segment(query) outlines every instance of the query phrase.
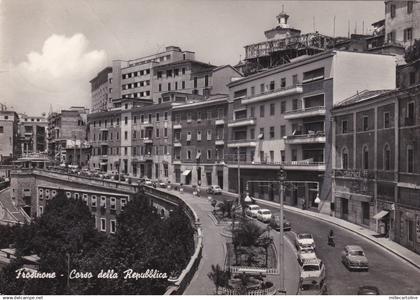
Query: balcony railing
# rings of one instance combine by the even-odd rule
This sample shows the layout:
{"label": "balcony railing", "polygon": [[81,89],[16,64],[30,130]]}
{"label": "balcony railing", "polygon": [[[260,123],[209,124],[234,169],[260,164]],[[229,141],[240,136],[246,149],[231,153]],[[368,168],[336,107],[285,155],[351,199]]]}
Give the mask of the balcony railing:
{"label": "balcony railing", "polygon": [[302,144],[321,143],[325,143],[326,140],[324,132],[309,132],[309,133],[301,135],[295,135],[287,136],[287,139],[285,140],[286,144]]}
{"label": "balcony railing", "polygon": [[[254,161],[249,158],[245,159],[246,160],[240,159],[239,165],[242,166],[260,168],[258,167],[267,168],[280,168],[281,165],[284,169],[291,170],[298,170],[319,171],[325,171],[325,162],[315,162],[311,159],[299,161],[293,161],[285,162],[268,160],[258,161]],[[235,159],[231,159],[229,160],[225,160],[225,163],[233,165],[237,165],[238,161]]]}
{"label": "balcony railing", "polygon": [[224,140],[220,139],[216,139],[218,140],[215,140],[215,145],[224,145]]}
{"label": "balcony railing", "polygon": [[300,109],[286,112],[284,118],[287,119],[292,119],[308,117],[319,116],[324,116],[326,112],[325,106],[318,106],[314,107],[304,108]]}
{"label": "balcony railing", "polygon": [[229,127],[239,127],[244,126],[255,125],[255,121],[256,119],[255,117],[251,117],[249,118],[243,118],[229,121],[228,126]]}
{"label": "balcony railing", "polygon": [[173,129],[182,129],[182,125],[180,124],[174,124],[173,127]]}
{"label": "balcony railing", "polygon": [[215,124],[216,126],[220,125],[224,125],[225,124],[225,120],[223,119],[217,119],[216,121],[215,119]]}
{"label": "balcony railing", "polygon": [[337,177],[352,179],[372,179],[376,178],[376,174],[375,171],[371,170],[350,169],[349,169],[334,169],[333,172],[334,176]]}
{"label": "balcony railing", "polygon": [[153,143],[153,140],[150,138],[144,138],[144,140],[143,140],[145,144],[149,144]]}
{"label": "balcony railing", "polygon": [[182,145],[180,141],[174,141],[174,147],[182,147]]}
{"label": "balcony railing", "polygon": [[240,140],[231,140],[228,142],[228,146],[229,148],[240,147],[255,147],[257,143],[256,144],[255,140],[242,139]]}
{"label": "balcony railing", "polygon": [[272,90],[269,90],[262,93],[250,96],[248,96],[242,99],[241,103],[244,104],[249,104],[272,99],[272,98],[288,96],[291,95],[300,93],[304,92],[301,84],[298,83],[291,86],[281,88]]}

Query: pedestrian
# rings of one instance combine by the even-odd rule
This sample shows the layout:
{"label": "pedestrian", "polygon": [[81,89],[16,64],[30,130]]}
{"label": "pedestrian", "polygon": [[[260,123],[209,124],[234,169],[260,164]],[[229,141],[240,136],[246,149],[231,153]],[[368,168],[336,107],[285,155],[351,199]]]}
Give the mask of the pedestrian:
{"label": "pedestrian", "polygon": [[306,209],[305,208],[305,199],[302,199],[302,210]]}
{"label": "pedestrian", "polygon": [[196,192],[197,192],[197,196],[200,197],[200,191],[199,187],[197,187]]}
{"label": "pedestrian", "polygon": [[328,236],[328,245],[333,246],[331,247],[335,247],[334,234],[333,230],[331,229]]}

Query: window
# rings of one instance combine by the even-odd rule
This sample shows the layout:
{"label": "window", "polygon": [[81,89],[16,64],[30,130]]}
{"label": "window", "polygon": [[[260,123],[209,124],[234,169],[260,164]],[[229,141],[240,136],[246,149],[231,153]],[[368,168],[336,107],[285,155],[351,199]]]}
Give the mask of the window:
{"label": "window", "polygon": [[283,138],[286,136],[286,127],[285,125],[281,125],[280,128],[280,137]]}
{"label": "window", "polygon": [[116,210],[116,198],[114,197],[110,197],[110,209],[112,210]]}
{"label": "window", "polygon": [[250,130],[250,138],[251,140],[255,139],[255,130],[256,129],[252,128]]}
{"label": "window", "polygon": [[363,127],[363,131],[365,131],[369,130],[368,120],[368,116],[363,116],[363,125],[362,123]]}
{"label": "window", "polygon": [[389,128],[390,126],[390,113],[388,112],[384,112],[384,128]]}
{"label": "window", "polygon": [[254,96],[255,94],[255,87],[253,87],[255,86],[251,87],[251,96]]}
{"label": "window", "polygon": [[347,120],[343,120],[342,123],[342,133],[344,134],[348,132],[348,122]]}
{"label": "window", "polygon": [[413,38],[413,30],[412,28],[408,28],[404,30],[404,42],[411,41]]}
{"label": "window", "polygon": [[182,81],[182,89],[185,89],[185,81]]}
{"label": "window", "polygon": [[201,131],[197,131],[197,141],[201,141]]}
{"label": "window", "polygon": [[396,14],[396,6],[394,4],[390,4],[390,14],[391,18],[394,18]]}
{"label": "window", "polygon": [[297,161],[297,149],[292,149],[292,161]]}
{"label": "window", "polygon": [[294,111],[298,110],[298,99],[293,99],[292,104],[292,110]]}
{"label": "window", "polygon": [[260,93],[264,93],[265,91],[265,84],[263,83],[261,84],[260,85]]}
{"label": "window", "polygon": [[243,90],[235,91],[233,97],[236,98],[243,97],[247,95],[247,89],[241,89]]}
{"label": "window", "polygon": [[205,87],[208,87],[209,83],[209,76],[207,75],[205,75]]}
{"label": "window", "polygon": [[414,118],[415,120],[414,111],[414,102],[409,102],[407,105],[407,115],[406,126],[414,125]]}
{"label": "window", "polygon": [[269,131],[270,137],[270,139],[273,139],[275,136],[275,127],[270,127],[270,133]]}
{"label": "window", "polygon": [[159,128],[156,128],[156,138],[159,138],[160,137],[160,133]]}
{"label": "window", "polygon": [[366,145],[364,145],[362,149],[364,150],[362,150],[363,158],[362,156],[363,160],[362,162],[363,164],[363,169],[365,169],[365,170],[369,169],[369,155],[368,146]]}
{"label": "window", "polygon": [[99,219],[101,220],[101,231],[106,232],[106,219],[104,218]]}
{"label": "window", "polygon": [[191,160],[191,150],[187,150],[187,159],[190,160]]}
{"label": "window", "polygon": [[395,41],[395,31],[390,31],[392,32],[388,32],[387,35],[387,42],[390,43],[394,43]]}
{"label": "window", "polygon": [[144,136],[144,130],[143,128],[140,132],[140,138],[142,138],[143,140]]}
{"label": "window", "polygon": [[269,87],[272,92],[275,88],[275,83],[276,82],[272,81],[271,80],[270,85]]}
{"label": "window", "polygon": [[264,117],[265,112],[264,111],[264,105],[260,105],[260,117]]}
{"label": "window", "polygon": [[414,173],[414,150],[412,145],[408,145],[407,148],[407,172],[410,173]]}
{"label": "window", "polygon": [[0,133],[4,133],[4,127],[2,126],[0,126]]}
{"label": "window", "polygon": [[192,116],[191,112],[187,112],[187,122],[191,122],[192,120]]}
{"label": "window", "polygon": [[167,86],[167,90],[170,91],[171,91],[171,83],[168,83]]}
{"label": "window", "polygon": [[174,69],[174,76],[178,76],[179,74],[179,69]]}
{"label": "window", "polygon": [[126,147],[124,147],[124,155],[128,155],[128,148]]}
{"label": "window", "polygon": [[148,123],[151,124],[152,122],[152,114],[149,114],[148,117]]}
{"label": "window", "polygon": [[413,9],[413,1],[407,1],[407,14],[408,14],[412,13]]}
{"label": "window", "polygon": [[165,112],[164,115],[164,119],[165,121],[168,120],[168,112]]}
{"label": "window", "polygon": [[281,113],[285,113],[286,111],[286,101],[282,101],[281,104]]}
{"label": "window", "polygon": [[415,72],[410,72],[409,75],[409,83],[410,85],[414,85],[415,84],[416,74]]}
{"label": "window", "polygon": [[255,117],[255,108],[253,105],[250,109],[250,117],[253,118]]}
{"label": "window", "polygon": [[390,164],[391,162],[391,152],[390,147],[387,143],[384,148],[384,163],[383,161],[384,166],[384,170],[390,170],[391,168]]}
{"label": "window", "polygon": [[184,68],[182,68],[182,75],[185,75],[186,71],[186,69]]}
{"label": "window", "polygon": [[202,119],[201,112],[197,112],[197,122],[201,122]]}
{"label": "window", "polygon": [[281,88],[285,88],[286,86],[286,78],[281,78]]}
{"label": "window", "polygon": [[96,195],[92,195],[91,198],[91,205],[92,207],[96,207],[97,205],[97,197]]}
{"label": "window", "polygon": [[264,139],[264,128],[260,128],[260,132],[258,138],[260,139]]}
{"label": "window", "polygon": [[160,84],[158,85],[159,91],[160,93],[162,90],[162,85]]}
{"label": "window", "polygon": [[321,68],[317,69],[309,71],[303,73],[303,83],[321,79],[324,79],[324,68]]}
{"label": "window", "polygon": [[280,151],[281,158],[281,162],[285,162],[285,151],[283,150]]}
{"label": "window", "polygon": [[270,162],[273,163],[274,163],[274,151],[269,151],[270,155]]}
{"label": "window", "polygon": [[270,115],[273,116],[275,115],[275,103],[271,103],[270,106]]}
{"label": "window", "polygon": [[166,77],[172,77],[172,70],[166,70]]}
{"label": "window", "polygon": [[129,124],[128,123],[128,117],[125,117],[124,120],[125,125]]}
{"label": "window", "polygon": [[294,87],[297,83],[298,85],[298,78],[296,73],[295,75],[293,75],[292,79]]}
{"label": "window", "polygon": [[126,130],[124,133],[124,139],[127,140],[128,138],[128,133]]}
{"label": "window", "polygon": [[346,147],[345,146],[342,150],[342,156],[341,154],[342,162],[342,169],[348,169],[348,151]]}
{"label": "window", "polygon": [[110,233],[115,233],[116,231],[116,220],[110,220]]}
{"label": "window", "polygon": [[187,141],[191,141],[191,132],[187,132]]}
{"label": "window", "polygon": [[211,130],[207,130],[207,140],[212,140],[212,131]]}
{"label": "window", "polygon": [[207,159],[210,160],[211,158],[211,150],[207,150]]}
{"label": "window", "polygon": [[157,77],[158,79],[162,78],[162,71],[158,71],[157,73]]}
{"label": "window", "polygon": [[168,135],[168,129],[166,128],[164,128],[164,137],[166,138]]}
{"label": "window", "polygon": [[198,85],[197,82],[197,77],[194,77],[194,89],[196,89]]}

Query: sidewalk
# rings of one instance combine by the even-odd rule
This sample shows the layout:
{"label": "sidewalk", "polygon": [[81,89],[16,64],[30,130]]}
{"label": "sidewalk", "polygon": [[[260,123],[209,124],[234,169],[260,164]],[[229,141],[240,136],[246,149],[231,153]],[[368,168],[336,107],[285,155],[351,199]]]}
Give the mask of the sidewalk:
{"label": "sidewalk", "polygon": [[[377,237],[378,233],[368,229],[344,220],[330,216],[307,210],[303,210],[292,206],[284,205],[285,211],[290,211],[328,222],[341,227],[358,234],[371,241],[379,245],[403,259],[411,264],[420,270],[420,255],[419,255],[395,242],[392,241],[387,238],[383,237]],[[261,203],[271,207],[280,208],[280,204],[265,200],[257,199],[256,200],[257,203]]]}

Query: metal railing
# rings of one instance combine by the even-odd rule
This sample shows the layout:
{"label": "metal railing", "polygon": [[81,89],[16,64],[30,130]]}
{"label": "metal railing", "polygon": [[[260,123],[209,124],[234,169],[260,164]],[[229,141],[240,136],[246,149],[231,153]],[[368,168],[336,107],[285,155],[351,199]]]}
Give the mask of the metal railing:
{"label": "metal railing", "polygon": [[269,89],[257,94],[247,96],[241,99],[243,100],[247,100],[262,96],[269,95],[275,93],[289,90],[293,89],[297,87],[302,87],[302,84],[299,82],[297,82],[289,86],[282,87],[275,89]]}
{"label": "metal railing", "polygon": [[318,110],[325,109],[325,106],[313,106],[315,107],[311,107],[305,108],[305,107],[294,110],[288,111],[285,112],[286,116],[288,114],[302,113],[305,112],[309,112]]}

